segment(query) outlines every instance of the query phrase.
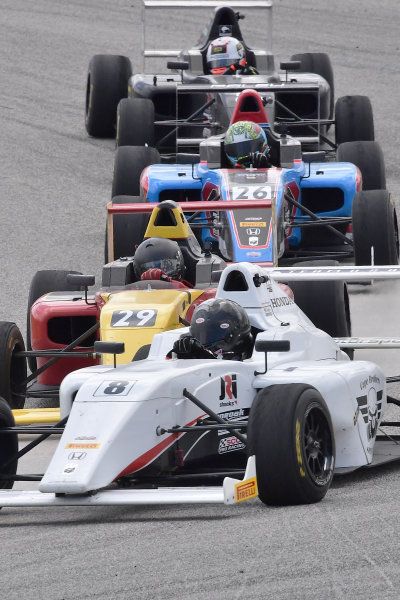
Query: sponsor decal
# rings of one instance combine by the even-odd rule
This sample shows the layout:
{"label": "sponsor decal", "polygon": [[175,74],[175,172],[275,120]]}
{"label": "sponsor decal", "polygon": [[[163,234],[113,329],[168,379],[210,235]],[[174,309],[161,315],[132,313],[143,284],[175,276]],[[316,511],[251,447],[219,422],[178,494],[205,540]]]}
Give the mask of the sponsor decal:
{"label": "sponsor decal", "polygon": [[73,439],[77,440],[95,440],[96,438],[96,436],[79,436]]}
{"label": "sponsor decal", "polygon": [[240,227],[252,227],[259,228],[264,227],[264,229],[267,225],[268,224],[264,221],[245,221],[239,223]]}
{"label": "sponsor decal", "polygon": [[87,456],[87,452],[77,451],[76,452],[72,452],[68,455],[68,459],[72,461],[73,460],[82,460]]}
{"label": "sponsor decal", "polygon": [[257,246],[259,243],[259,239],[260,238],[252,236],[254,237],[249,237],[249,245],[252,246]]}
{"label": "sponsor decal", "polygon": [[261,232],[262,231],[258,228],[247,228],[246,231],[247,235],[252,236],[259,236]]}
{"label": "sponsor decal", "polygon": [[283,297],[272,298],[271,300],[271,304],[273,308],[278,308],[289,305],[294,304],[294,300],[291,298],[287,296],[283,296]]}
{"label": "sponsor decal", "polygon": [[[356,398],[358,403],[358,407],[367,430],[367,435],[369,440],[374,439],[376,435],[382,412],[382,400],[383,390],[378,390],[373,386],[371,386],[366,395],[361,396]],[[371,376],[370,377],[375,377],[379,382],[379,377]]]}
{"label": "sponsor decal", "polygon": [[[220,402],[220,406],[229,406],[233,405],[237,403],[237,377],[236,373],[231,375],[226,375],[220,378],[221,390],[220,396],[219,398]],[[227,398],[232,402],[223,403],[221,402]]]}
{"label": "sponsor decal", "polygon": [[258,497],[257,477],[252,478],[248,479],[235,485],[235,499],[236,503],[253,498]]}
{"label": "sponsor decal", "polygon": [[237,419],[242,417],[245,416],[245,411],[242,407],[240,409],[219,413],[219,417],[226,420]]}
{"label": "sponsor decal", "polygon": [[251,257],[259,257],[261,256],[261,252],[257,252],[251,251],[253,252],[248,252],[247,251],[246,256]]}
{"label": "sponsor decal", "polygon": [[99,448],[101,444],[99,443],[69,443],[64,447],[67,449],[79,450],[80,449],[97,449]]}
{"label": "sponsor decal", "polygon": [[231,36],[232,34],[232,26],[230,25],[220,25],[219,28],[219,37],[227,36]]}
{"label": "sponsor decal", "polygon": [[375,375],[371,375],[367,378],[366,378],[360,382],[360,389],[363,390],[369,385],[374,383],[375,384],[380,384],[380,378]]}
{"label": "sponsor decal", "polygon": [[77,467],[76,463],[66,463],[65,467],[64,465],[63,473],[65,474],[69,474],[73,473],[76,469]]}
{"label": "sponsor decal", "polygon": [[219,443],[218,454],[224,454],[229,452],[241,450],[245,448],[245,444],[238,439],[234,436],[232,436],[221,439]]}

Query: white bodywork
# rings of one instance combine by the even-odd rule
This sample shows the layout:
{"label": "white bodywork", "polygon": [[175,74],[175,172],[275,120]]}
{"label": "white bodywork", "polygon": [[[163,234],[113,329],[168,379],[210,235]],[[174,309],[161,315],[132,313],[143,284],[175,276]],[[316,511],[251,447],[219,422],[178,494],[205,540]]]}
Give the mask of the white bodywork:
{"label": "white bodywork", "polygon": [[[371,463],[377,429],[386,408],[386,378],[378,366],[368,361],[351,361],[331,336],[316,328],[275,281],[265,276],[269,272],[256,265],[241,262],[226,268],[222,274],[216,297],[225,297],[236,301],[247,310],[252,325],[260,330],[256,340],[290,340],[290,352],[268,353],[268,369],[265,374],[265,354],[254,350],[252,357],[244,361],[178,359],[166,360],[165,356],[177,338],[188,330],[183,329],[157,334],[154,338],[148,359],[117,367],[97,366],[79,370],[68,375],[62,383],[60,391],[61,416],[70,415],[54,455],[36,494],[5,491],[0,493],[0,505],[81,504],[118,503],[156,502],[212,502],[228,502],[235,480],[226,480],[225,494],[221,488],[194,488],[191,492],[173,491],[136,490],[120,492],[116,490],[99,491],[124,475],[141,472],[186,433],[161,432],[176,426],[193,426],[205,413],[182,394],[185,388],[214,412],[221,414],[250,408],[259,389],[275,384],[304,383],[313,386],[321,393],[331,414],[336,446],[336,469],[353,469]],[[221,380],[236,375],[237,394],[222,397]],[[232,291],[232,277],[246,283],[237,286],[245,291]],[[256,471],[253,463],[245,475],[250,476]],[[256,281],[259,274],[264,275],[265,282]]]}

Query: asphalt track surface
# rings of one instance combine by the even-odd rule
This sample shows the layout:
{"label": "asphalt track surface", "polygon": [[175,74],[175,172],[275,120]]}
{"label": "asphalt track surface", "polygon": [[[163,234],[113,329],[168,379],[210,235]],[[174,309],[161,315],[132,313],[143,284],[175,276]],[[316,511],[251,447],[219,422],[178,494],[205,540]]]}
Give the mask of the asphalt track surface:
{"label": "asphalt track surface", "polygon": [[[183,599],[345,599],[400,598],[399,465],[335,479],[325,499],[317,505],[267,509],[257,500],[233,508],[194,506],[120,508],[2,509],[0,513],[1,566],[0,571],[0,597],[10,599]],[[86,69],[92,54],[106,52],[130,55],[136,72],[139,68],[139,4],[138,0],[2,0],[0,18],[0,191],[1,195],[0,248],[1,266],[0,319],[17,322],[25,334],[26,304],[30,280],[37,269],[68,268],[100,276],[104,243],[105,207],[110,195],[113,141],[88,139],[83,122]],[[398,121],[400,45],[398,38],[400,10],[397,0],[311,1],[277,0],[274,12],[274,51],[280,61],[299,51],[328,51],[334,66],[337,97],[349,93],[369,95],[374,106],[376,135],[385,153],[389,189],[399,198],[400,131]],[[351,289],[353,332],[360,335],[400,335],[400,325],[397,310],[399,285],[391,283]],[[160,22],[157,34],[161,46],[168,29],[176,31],[178,25],[195,42],[201,27],[194,18]],[[47,442],[23,466],[39,473],[51,455],[51,442]],[[393,374],[399,372],[397,353],[369,354]]]}

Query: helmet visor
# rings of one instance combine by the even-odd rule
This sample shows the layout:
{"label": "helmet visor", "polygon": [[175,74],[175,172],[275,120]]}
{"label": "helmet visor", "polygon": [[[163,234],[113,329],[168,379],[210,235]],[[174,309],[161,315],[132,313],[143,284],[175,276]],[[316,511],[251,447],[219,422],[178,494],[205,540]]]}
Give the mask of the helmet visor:
{"label": "helmet visor", "polygon": [[262,147],[262,139],[257,139],[255,140],[247,140],[229,144],[225,144],[224,148],[226,153],[230,158],[235,160],[240,163],[245,160],[248,160],[250,152],[260,151]]}
{"label": "helmet visor", "polygon": [[182,263],[179,257],[173,258],[167,257],[169,258],[162,258],[158,260],[151,260],[140,264],[140,272],[141,274],[150,269],[154,268],[158,268],[165,272],[168,276],[174,279],[181,279],[182,273]]}
{"label": "helmet visor", "polygon": [[200,317],[199,322],[197,321],[191,323],[190,332],[203,346],[209,349],[216,349],[230,337],[230,329],[229,323],[224,323],[211,327],[209,323],[204,322]]}

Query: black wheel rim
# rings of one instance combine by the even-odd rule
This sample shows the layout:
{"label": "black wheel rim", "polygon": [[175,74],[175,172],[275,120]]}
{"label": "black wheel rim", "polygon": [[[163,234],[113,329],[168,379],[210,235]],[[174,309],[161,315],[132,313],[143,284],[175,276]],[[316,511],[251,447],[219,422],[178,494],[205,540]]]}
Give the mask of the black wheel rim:
{"label": "black wheel rim", "polygon": [[304,417],[303,444],[303,450],[308,473],[314,483],[318,486],[325,486],[332,477],[334,462],[332,436],[330,427],[327,419],[322,410],[318,407],[314,406],[309,408]]}

